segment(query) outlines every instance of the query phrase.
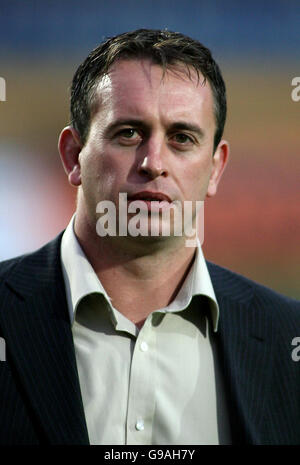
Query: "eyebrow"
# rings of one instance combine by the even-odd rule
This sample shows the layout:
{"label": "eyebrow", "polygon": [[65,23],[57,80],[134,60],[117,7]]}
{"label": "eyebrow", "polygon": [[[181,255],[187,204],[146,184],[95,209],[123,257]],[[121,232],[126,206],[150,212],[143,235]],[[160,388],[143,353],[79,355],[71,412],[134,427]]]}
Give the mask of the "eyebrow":
{"label": "eyebrow", "polygon": [[107,132],[109,133],[113,131],[121,126],[132,126],[142,128],[147,128],[147,126],[143,121],[136,119],[119,119],[114,122],[107,127]]}
{"label": "eyebrow", "polygon": [[187,130],[196,133],[200,138],[204,138],[204,134],[205,136],[203,129],[197,125],[189,123],[179,121],[172,124],[171,123],[170,129],[173,130]]}
{"label": "eyebrow", "polygon": [[[149,130],[149,126],[141,120],[137,119],[119,119],[107,127],[107,132],[111,132],[121,126],[130,126],[137,127],[141,128],[145,130]],[[169,131],[187,130],[197,134],[200,138],[204,138],[204,131],[200,126],[182,121],[178,121],[171,124],[169,128]]]}

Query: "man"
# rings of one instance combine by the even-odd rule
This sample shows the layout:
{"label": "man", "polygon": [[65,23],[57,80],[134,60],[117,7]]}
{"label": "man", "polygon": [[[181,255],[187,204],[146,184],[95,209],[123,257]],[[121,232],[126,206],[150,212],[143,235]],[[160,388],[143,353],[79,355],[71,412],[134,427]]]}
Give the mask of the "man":
{"label": "man", "polygon": [[[59,141],[59,151],[70,183],[78,188],[76,213],[64,233],[35,253],[4,262],[1,266],[0,334],[6,342],[6,361],[1,363],[1,444],[296,444],[300,442],[300,370],[292,355],[292,341],[300,332],[300,304],[204,260],[199,240],[192,248],[187,246],[187,235],[182,220],[191,202],[189,226],[196,227],[198,202],[214,195],[228,159],[229,145],[222,137],[226,114],[225,86],[219,69],[208,50],[198,42],[180,34],[166,31],[139,30],[114,37],[93,50],[75,73],[71,91],[71,124],[62,131]],[[109,204],[115,207],[116,228],[109,231],[101,220]],[[140,210],[134,231],[143,230],[138,236],[131,228],[136,201]],[[120,194],[125,194],[125,213],[120,201]]]}

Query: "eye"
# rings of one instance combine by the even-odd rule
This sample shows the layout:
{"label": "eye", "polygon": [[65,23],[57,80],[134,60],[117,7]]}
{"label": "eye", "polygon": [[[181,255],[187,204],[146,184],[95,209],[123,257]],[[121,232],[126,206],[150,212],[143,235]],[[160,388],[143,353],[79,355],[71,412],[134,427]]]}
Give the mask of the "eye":
{"label": "eye", "polygon": [[173,136],[173,140],[178,144],[183,145],[187,145],[194,144],[194,141],[191,136],[188,135],[184,133],[177,133]]}
{"label": "eye", "polygon": [[118,143],[122,144],[123,145],[134,145],[140,143],[141,139],[142,139],[140,134],[138,130],[133,128],[124,128],[117,133],[116,136]]}
{"label": "eye", "polygon": [[138,134],[136,130],[132,128],[128,128],[121,130],[118,135],[126,138],[129,139],[133,138],[133,136]]}

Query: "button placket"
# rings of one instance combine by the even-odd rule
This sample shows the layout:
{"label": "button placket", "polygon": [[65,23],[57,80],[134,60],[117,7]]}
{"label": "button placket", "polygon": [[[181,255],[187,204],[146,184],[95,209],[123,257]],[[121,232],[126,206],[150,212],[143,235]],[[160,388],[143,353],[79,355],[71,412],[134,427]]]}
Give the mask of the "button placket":
{"label": "button placket", "polygon": [[141,431],[143,431],[145,428],[143,420],[142,421],[141,419],[137,421],[135,426],[136,428],[136,430]]}
{"label": "button placket", "polygon": [[150,321],[146,320],[137,338],[132,360],[130,378],[129,397],[127,421],[127,444],[151,444],[153,416],[155,409],[155,345],[156,341],[152,326]]}
{"label": "button placket", "polygon": [[146,341],[142,341],[140,345],[140,350],[143,352],[147,352],[149,348],[149,347]]}

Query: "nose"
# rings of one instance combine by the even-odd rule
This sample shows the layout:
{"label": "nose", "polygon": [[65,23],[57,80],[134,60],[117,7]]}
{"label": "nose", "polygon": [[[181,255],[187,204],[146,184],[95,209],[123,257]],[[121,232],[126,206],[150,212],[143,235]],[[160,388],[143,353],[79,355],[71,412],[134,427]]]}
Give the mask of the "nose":
{"label": "nose", "polygon": [[138,167],[138,171],[140,174],[148,176],[150,179],[154,179],[160,176],[167,177],[169,173],[166,165],[167,160],[165,154],[163,154],[163,142],[155,141],[148,141],[148,144],[145,145],[143,152],[141,161]]}

